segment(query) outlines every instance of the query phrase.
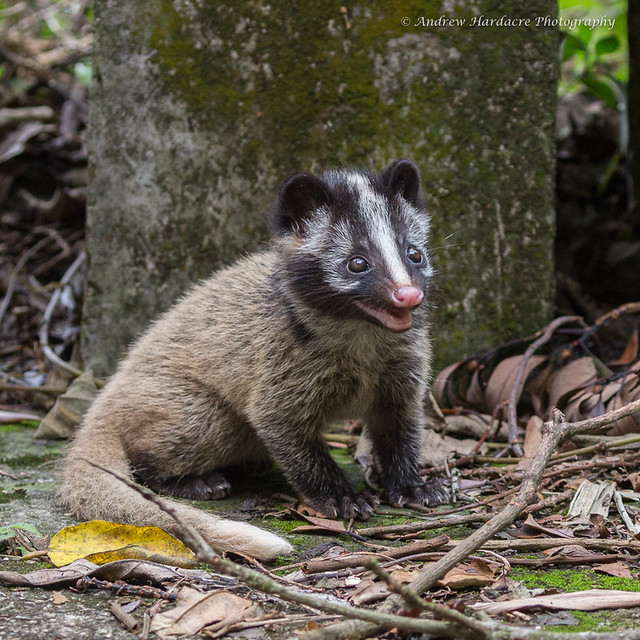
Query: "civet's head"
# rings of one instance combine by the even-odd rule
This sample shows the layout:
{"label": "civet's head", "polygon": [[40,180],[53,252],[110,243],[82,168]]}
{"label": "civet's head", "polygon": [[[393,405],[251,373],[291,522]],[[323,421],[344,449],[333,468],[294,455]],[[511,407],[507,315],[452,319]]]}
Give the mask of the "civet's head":
{"label": "civet's head", "polygon": [[286,269],[291,289],[305,304],[337,317],[359,318],[394,331],[404,331],[412,327],[412,313],[423,301],[433,271],[428,251],[429,221],[420,192],[420,177],[416,166],[410,160],[400,159],[378,174],[360,170],[334,170],[318,176],[303,173],[292,176],[282,185],[272,220],[273,233],[290,240]]}

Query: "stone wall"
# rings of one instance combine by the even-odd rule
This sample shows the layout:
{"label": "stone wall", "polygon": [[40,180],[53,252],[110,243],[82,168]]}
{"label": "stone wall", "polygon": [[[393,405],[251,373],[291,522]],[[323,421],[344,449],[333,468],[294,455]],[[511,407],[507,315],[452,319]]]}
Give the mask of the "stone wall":
{"label": "stone wall", "polygon": [[218,266],[260,246],[266,235],[266,215],[280,181],[297,170],[314,171],[345,163],[380,168],[401,155],[413,158],[421,168],[426,199],[433,216],[433,246],[438,269],[435,325],[437,357],[441,364],[507,339],[532,332],[550,319],[553,296],[553,135],[557,66],[557,30],[545,23],[557,10],[555,1],[430,0],[425,2],[354,1],[346,14],[339,4],[258,0],[254,2],[163,0],[96,0],[96,39],[89,137],[91,178],[88,230],[88,273],[83,325],[83,347],[86,364],[100,374],[110,371],[131,340],[187,287]]}

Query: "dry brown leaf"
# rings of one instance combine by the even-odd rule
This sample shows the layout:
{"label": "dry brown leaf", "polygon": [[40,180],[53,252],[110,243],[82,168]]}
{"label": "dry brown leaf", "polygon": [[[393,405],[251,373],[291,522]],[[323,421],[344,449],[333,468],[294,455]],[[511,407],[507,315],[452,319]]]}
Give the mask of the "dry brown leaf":
{"label": "dry brown leaf", "polygon": [[583,547],[579,545],[572,544],[570,545],[564,545],[548,549],[542,551],[542,554],[551,557],[568,557],[576,559],[586,557],[590,557],[592,554]]}
{"label": "dry brown leaf", "polygon": [[485,392],[486,402],[489,411],[493,411],[495,407],[503,402],[508,400],[515,375],[523,356],[517,355],[508,358],[499,362],[489,378]]}
{"label": "dry brown leaf", "polygon": [[38,569],[27,574],[23,574],[13,571],[0,571],[0,584],[6,584],[14,586],[37,587],[63,587],[73,585],[81,578],[87,576],[109,581],[124,580],[134,580],[140,583],[159,585],[165,581],[174,581],[184,578],[184,571],[142,560],[122,560],[109,563],[99,566],[85,559],[80,559],[62,568],[46,569]]}
{"label": "dry brown leaf", "polygon": [[403,569],[397,569],[390,572],[391,576],[396,582],[405,584],[410,583],[418,576],[420,572],[416,570],[414,571]]}
{"label": "dry brown leaf", "polygon": [[88,369],[73,381],[65,393],[58,397],[53,407],[42,420],[34,436],[38,438],[67,438],[71,436],[96,395],[97,389],[92,371]]}
{"label": "dry brown leaf", "polygon": [[460,362],[448,366],[439,373],[437,375],[432,384],[432,393],[439,407],[444,408],[450,408],[458,405],[450,403],[448,388],[451,384],[451,380],[454,372],[460,365]]}
{"label": "dry brown leaf", "polygon": [[548,364],[539,372],[533,376],[531,380],[528,380],[525,388],[531,401],[533,407],[536,414],[542,416],[548,402],[548,381],[554,370],[554,366],[552,362],[548,362]]}
{"label": "dry brown leaf", "polygon": [[[446,428],[446,434],[458,436],[470,436],[476,439],[476,443],[484,435],[487,430],[491,420],[491,416],[471,413],[466,414],[454,414],[445,416],[444,421]],[[499,441],[507,441],[507,427],[503,424],[499,430],[496,439]]]}
{"label": "dry brown leaf", "polygon": [[188,635],[196,634],[206,626],[222,622],[226,625],[232,624],[240,621],[247,617],[248,610],[254,606],[251,601],[228,592],[222,591],[203,593],[189,587],[184,587],[180,592],[174,608],[155,615],[152,620],[150,630],[163,639],[171,636]]}
{"label": "dry brown leaf", "polygon": [[[640,360],[636,365],[636,370],[626,376],[623,380],[623,385],[621,393],[621,396],[625,403],[629,403],[634,401],[640,399]],[[635,422],[640,432],[640,415],[635,414],[631,417]]]}
{"label": "dry brown leaf", "polygon": [[531,458],[538,452],[542,437],[541,430],[543,423],[542,419],[537,416],[532,416],[529,420],[526,427],[524,444],[523,446],[525,458]]}
{"label": "dry brown leaf", "polygon": [[628,479],[632,487],[633,491],[638,492],[640,491],[640,474],[634,472],[634,473],[629,474]]}
{"label": "dry brown leaf", "polygon": [[584,419],[601,415],[606,411],[605,406],[600,392],[592,390],[591,394],[584,399],[580,405],[580,412]]}
{"label": "dry brown leaf", "polygon": [[523,448],[524,455],[518,463],[516,467],[516,471],[524,471],[528,469],[534,456],[537,452],[542,438],[541,429],[543,423],[542,419],[534,415],[528,421],[525,432],[525,438]]}
{"label": "dry brown leaf", "polygon": [[616,395],[622,392],[623,384],[623,380],[617,380],[608,383],[604,386],[600,394],[601,399],[603,403],[607,403]]}
{"label": "dry brown leaf", "polygon": [[636,366],[632,367],[629,372],[622,380],[623,387],[622,390],[623,395],[630,397],[637,397],[640,393],[640,360]]}
{"label": "dry brown leaf", "polygon": [[[488,381],[485,393],[487,410],[492,411],[497,406],[509,400],[516,373],[523,359],[523,355],[517,355],[505,359],[499,362]],[[534,355],[528,361],[526,365],[523,379],[526,380],[532,370],[546,360],[546,356]]]}
{"label": "dry brown leaf", "polygon": [[[562,409],[566,419],[569,422],[581,420],[581,415],[580,408],[583,401],[591,395],[591,392],[582,390],[577,390],[575,394],[567,398]],[[551,405],[548,406],[552,409]]]}
{"label": "dry brown leaf", "polygon": [[625,578],[633,578],[628,564],[620,561],[612,563],[606,563],[593,565],[594,570],[616,577]]}
{"label": "dry brown leaf", "polygon": [[526,526],[542,533],[544,533],[552,537],[573,537],[573,533],[571,529],[561,529],[545,527],[536,521],[532,514],[529,514],[524,522]]}
{"label": "dry brown leaf", "polygon": [[[611,436],[617,436],[632,433],[640,432],[640,426],[634,419],[633,415],[613,423],[598,432]],[[621,395],[617,395],[611,399],[607,406],[607,410],[610,411],[620,408],[626,405],[629,401]]]}
{"label": "dry brown leaf", "polygon": [[480,381],[480,375],[481,369],[478,367],[472,374],[470,383],[466,395],[467,405],[474,407],[478,412],[487,413],[485,394]]}
{"label": "dry brown leaf", "polygon": [[609,364],[610,367],[626,367],[633,363],[638,357],[638,349],[639,345],[638,334],[638,327],[636,326],[630,336],[624,351],[620,357],[615,361]]}
{"label": "dry brown leaf", "polygon": [[362,581],[356,588],[350,600],[356,605],[362,605],[381,600],[385,598],[389,595],[389,591],[388,587],[384,582],[376,581],[372,579],[368,579]]}
{"label": "dry brown leaf", "polygon": [[469,563],[464,563],[455,567],[444,576],[437,582],[440,586],[452,588],[461,588],[490,585],[494,581],[498,566],[497,564],[484,562],[479,560],[474,560]]}
{"label": "dry brown leaf", "polygon": [[[635,371],[625,376],[621,382],[621,389],[619,394],[612,397],[607,404],[606,410],[610,411],[621,407],[640,398],[640,377]],[[629,433],[636,433],[640,432],[640,416],[634,415],[611,424],[598,432],[608,435],[623,435]]]}
{"label": "dry brown leaf", "polygon": [[[460,439],[449,436],[444,436],[432,430],[427,430],[423,435],[423,439],[421,447],[421,453],[420,464],[426,466],[434,466],[442,464],[443,460],[447,459],[451,453],[455,453],[460,456],[470,454],[478,444],[476,440],[468,439]],[[448,418],[444,420],[448,425]]]}
{"label": "dry brown leaf", "polygon": [[331,519],[324,517],[309,515],[306,511],[313,511],[313,513],[319,513],[306,505],[301,505],[300,510],[289,510],[294,514],[306,520],[312,524],[308,525],[302,525],[293,529],[293,531],[318,531],[316,530],[327,531],[333,533],[347,533],[347,530],[344,521]]}
{"label": "dry brown leaf", "polygon": [[597,378],[597,372],[592,358],[588,357],[584,357],[570,362],[550,376],[548,383],[549,398],[548,405],[548,414],[550,415],[551,410],[555,407],[562,409],[565,402],[564,397],[568,395],[573,396],[575,391],[595,382]]}

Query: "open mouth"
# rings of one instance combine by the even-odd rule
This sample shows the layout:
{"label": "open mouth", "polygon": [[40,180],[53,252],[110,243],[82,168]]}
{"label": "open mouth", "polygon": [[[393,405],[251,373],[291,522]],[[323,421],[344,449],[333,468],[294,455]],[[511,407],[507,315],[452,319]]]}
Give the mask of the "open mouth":
{"label": "open mouth", "polygon": [[366,313],[375,319],[385,327],[393,331],[405,331],[411,328],[412,324],[412,318],[410,310],[403,308],[399,308],[392,311],[382,309],[371,306],[356,300],[356,304]]}

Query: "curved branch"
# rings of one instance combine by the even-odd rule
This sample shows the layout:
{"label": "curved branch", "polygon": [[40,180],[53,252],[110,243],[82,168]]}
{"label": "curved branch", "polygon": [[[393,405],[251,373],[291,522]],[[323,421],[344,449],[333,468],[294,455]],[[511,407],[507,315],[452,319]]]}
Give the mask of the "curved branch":
{"label": "curved branch", "polygon": [[54,292],[45,310],[39,332],[39,339],[42,350],[47,360],[53,365],[63,369],[76,377],[81,375],[82,371],[63,360],[53,351],[49,345],[49,327],[53,313],[64,288],[71,280],[75,274],[85,261],[85,252],[81,252],[67,270],[60,281],[59,287]]}

